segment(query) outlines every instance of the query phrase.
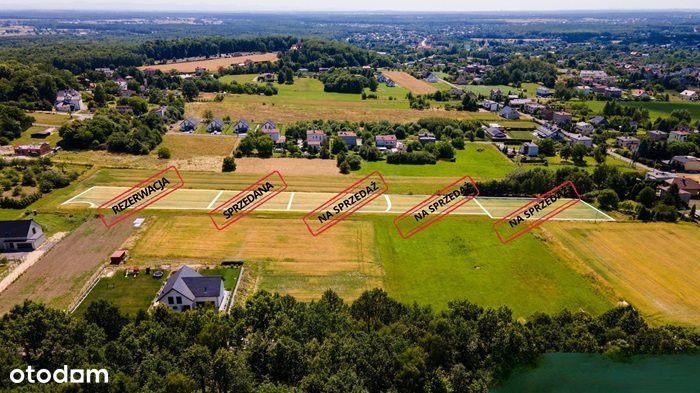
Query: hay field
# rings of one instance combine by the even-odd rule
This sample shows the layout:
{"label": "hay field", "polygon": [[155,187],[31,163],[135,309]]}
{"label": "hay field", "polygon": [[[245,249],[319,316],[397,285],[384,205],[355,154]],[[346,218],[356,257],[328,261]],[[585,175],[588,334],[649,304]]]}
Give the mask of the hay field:
{"label": "hay field", "polygon": [[383,71],[382,73],[390,78],[400,86],[405,88],[416,94],[422,94],[433,93],[439,90],[427,82],[417,79],[406,72],[398,71]]}
{"label": "hay field", "polygon": [[265,53],[263,54],[258,54],[230,57],[226,57],[193,61],[182,62],[154,65],[137,67],[141,70],[150,69],[160,70],[163,72],[167,72],[173,69],[181,73],[193,73],[197,67],[202,67],[210,71],[216,71],[221,67],[225,68],[234,65],[240,64],[249,59],[255,62],[264,62],[268,61],[273,62],[277,60],[277,53]]}
{"label": "hay field", "polygon": [[700,267],[698,260],[700,245],[700,228],[692,224],[644,223],[558,223],[548,223],[545,232],[560,242],[569,255],[579,259],[590,266],[603,280],[613,287],[621,299],[631,303],[652,321],[657,323],[670,322],[700,325]]}
{"label": "hay field", "polygon": [[311,237],[299,218],[261,217],[248,217],[223,231],[217,231],[213,227],[209,217],[200,215],[176,216],[159,216],[148,219],[145,231],[135,243],[131,251],[131,263],[145,264],[160,263],[190,263],[213,264],[224,260],[241,259],[245,261],[247,291],[262,289],[293,295],[304,300],[317,298],[327,289],[333,289],[343,296],[351,299],[357,297],[363,290],[382,286],[382,270],[375,260],[373,226],[368,222],[350,221],[339,224],[322,237]]}

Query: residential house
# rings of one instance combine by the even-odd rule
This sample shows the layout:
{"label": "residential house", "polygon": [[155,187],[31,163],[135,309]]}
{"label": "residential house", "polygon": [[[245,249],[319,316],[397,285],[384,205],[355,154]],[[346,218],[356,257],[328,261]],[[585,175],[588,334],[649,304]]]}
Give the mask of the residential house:
{"label": "residential house", "polygon": [[669,137],[669,133],[658,130],[650,130],[652,131],[647,131],[647,135],[651,140],[656,141],[663,141],[668,139]]}
{"label": "residential house", "polygon": [[519,119],[519,113],[513,108],[509,106],[504,106],[499,113],[499,117],[500,116],[504,118],[512,120]]}
{"label": "residential house", "polygon": [[15,154],[20,156],[37,157],[50,153],[52,149],[49,143],[43,142],[40,144],[16,145],[14,149]]}
{"label": "residential house", "polygon": [[482,102],[482,106],[485,110],[486,109],[489,111],[494,112],[498,111],[499,103],[491,100],[485,100]]}
{"label": "residential house", "polygon": [[277,129],[275,122],[273,122],[273,121],[269,119],[261,126],[262,130],[266,130]]}
{"label": "residential house", "polygon": [[221,309],[225,299],[226,293],[223,280],[221,276],[204,276],[187,266],[183,266],[169,277],[166,283],[158,294],[156,301],[176,311],[183,311],[208,305],[212,305],[217,310]]}
{"label": "residential house", "polygon": [[338,131],[338,136],[347,146],[352,148],[353,147],[357,146],[357,136],[355,132],[351,131]]}
{"label": "residential house", "polygon": [[322,130],[307,130],[306,135],[306,139],[308,146],[313,146],[320,147],[324,141],[326,141],[327,137],[326,133]]}
{"label": "residential house", "polygon": [[553,114],[552,121],[557,124],[560,125],[570,123],[572,119],[572,114],[564,111],[555,111]]}
{"label": "residential house", "polygon": [[633,152],[635,152],[638,148],[640,143],[640,139],[630,136],[620,136],[616,138],[616,146],[621,148],[625,148]]}
{"label": "residential house", "polygon": [[499,101],[501,100],[503,95],[502,91],[498,88],[494,89],[491,89],[490,92],[490,99],[494,101]]}
{"label": "residential house", "polygon": [[377,82],[382,83],[384,83],[385,82],[387,78],[383,73],[380,73],[376,76]]}
{"label": "residential house", "polygon": [[438,83],[439,81],[439,79],[436,75],[432,73],[430,73],[425,79],[426,82],[431,83]]}
{"label": "residential house", "polygon": [[663,182],[669,179],[671,179],[675,177],[675,173],[666,172],[657,170],[653,170],[651,171],[646,173],[645,175],[645,179],[647,180],[651,180],[657,182]]}
{"label": "residential house", "polygon": [[6,252],[11,251],[32,251],[36,249],[46,240],[41,226],[32,219],[27,220],[20,220],[0,221],[0,251]]}
{"label": "residential house", "polygon": [[246,119],[242,118],[233,126],[234,131],[238,134],[246,134],[250,128],[250,126]]}
{"label": "residential house", "polygon": [[430,132],[422,132],[418,134],[418,139],[421,144],[433,143],[436,142],[436,138],[434,134]]}
{"label": "residential house", "polygon": [[197,127],[199,123],[199,121],[193,117],[189,117],[181,122],[180,125],[180,130],[184,132],[190,132],[194,131]]}
{"label": "residential house", "polygon": [[594,130],[594,128],[592,124],[586,122],[580,121],[582,122],[577,122],[574,127],[575,132],[576,132],[583,135],[589,135],[593,134]]}
{"label": "residential house", "polygon": [[675,141],[686,141],[690,133],[686,131],[680,130],[674,130],[669,133],[668,141],[670,142]]}
{"label": "residential house", "polygon": [[622,90],[616,87],[606,87],[604,91],[605,95],[612,98],[620,98],[622,94]]}
{"label": "residential house", "polygon": [[554,112],[555,112],[553,109],[545,107],[546,108],[541,109],[540,112],[540,117],[545,120],[552,121],[554,116]]}
{"label": "residential house", "polygon": [[540,111],[546,107],[542,104],[531,102],[526,104],[523,107],[523,111],[529,114],[534,115],[538,113]]}
{"label": "residential house", "polygon": [[539,152],[539,148],[538,145],[532,142],[526,142],[521,145],[521,146],[519,150],[519,154],[527,156],[532,157],[538,156]]}
{"label": "residential house", "polygon": [[54,105],[57,111],[65,112],[69,112],[76,111],[80,110],[82,106],[82,98],[81,93],[73,89],[68,89],[64,90],[60,90],[57,92],[56,99]]}
{"label": "residential house", "polygon": [[549,97],[553,94],[552,90],[546,87],[541,86],[536,89],[536,96],[538,97],[542,97],[544,98]]}
{"label": "residential house", "polygon": [[557,141],[564,139],[564,135],[562,131],[558,127],[551,125],[546,124],[537,128],[534,132],[534,134],[537,138],[544,139],[551,139]]}
{"label": "residential house", "polygon": [[589,95],[592,91],[592,88],[589,86],[577,86],[574,88],[576,92],[585,96]]}
{"label": "residential house", "polygon": [[213,119],[207,126],[207,132],[212,133],[220,133],[222,132],[224,128],[224,124],[223,120],[216,118],[218,119]]}
{"label": "residential house", "polygon": [[685,172],[700,172],[700,159],[696,157],[692,156],[673,156],[670,161],[670,165],[675,168],[677,168]]}
{"label": "residential house", "polygon": [[569,142],[571,144],[579,143],[587,147],[587,148],[591,148],[593,144],[593,140],[589,137],[584,135],[570,133],[566,135]]}
{"label": "residential house", "polygon": [[396,85],[396,84],[392,79],[388,78],[386,78],[386,82],[385,83],[387,87],[395,87]]}
{"label": "residential house", "polygon": [[675,177],[670,179],[665,180],[663,185],[658,186],[659,193],[661,198],[664,198],[668,192],[672,184],[676,184],[678,187],[679,195],[680,199],[689,204],[691,198],[695,197],[696,199],[700,194],[700,183],[694,180],[689,178],[679,177]]}
{"label": "residential house", "polygon": [[377,135],[375,138],[376,146],[379,148],[391,149],[396,148],[397,144],[397,139],[395,135],[391,134],[389,135]]}
{"label": "residential house", "polygon": [[684,91],[680,93],[680,95],[681,99],[689,101],[694,101],[698,100],[699,95],[696,91],[690,90],[684,90]]}
{"label": "residential house", "polygon": [[580,78],[585,82],[595,82],[603,84],[609,84],[614,82],[615,78],[608,75],[605,71],[597,70],[581,70],[579,74]]}
{"label": "residential house", "polygon": [[650,97],[646,91],[642,89],[632,89],[630,93],[631,96],[636,99],[642,100],[646,100],[650,98]]}
{"label": "residential house", "polygon": [[527,99],[515,98],[517,99],[512,99],[508,101],[508,106],[515,107],[519,107],[532,103],[532,99]]}
{"label": "residential house", "polygon": [[486,127],[484,131],[487,136],[491,139],[505,139],[508,137],[507,136],[500,128],[496,127]]}
{"label": "residential house", "polygon": [[595,128],[604,127],[608,126],[608,122],[604,116],[596,116],[590,120],[590,122]]}
{"label": "residential house", "polygon": [[281,136],[280,132],[278,129],[274,128],[270,129],[268,128],[264,128],[263,127],[262,132],[264,135],[268,135],[272,139],[273,143],[277,144]]}

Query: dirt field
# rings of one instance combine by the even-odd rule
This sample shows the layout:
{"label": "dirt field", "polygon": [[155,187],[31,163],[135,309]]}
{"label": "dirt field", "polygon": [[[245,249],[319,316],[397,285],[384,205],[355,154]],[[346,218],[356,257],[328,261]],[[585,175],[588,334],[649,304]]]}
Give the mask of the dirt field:
{"label": "dirt field", "polygon": [[226,67],[239,64],[249,59],[255,62],[262,62],[269,61],[273,62],[277,60],[277,53],[263,53],[265,54],[260,54],[232,57],[228,57],[194,61],[144,66],[138,68],[142,70],[147,68],[160,70],[164,72],[167,72],[174,69],[181,73],[190,73],[195,72],[195,68],[199,67],[203,67],[210,71],[217,71],[219,67]]}
{"label": "dirt field", "polygon": [[236,173],[251,174],[266,174],[276,170],[286,174],[303,175],[330,175],[328,176],[338,175],[339,171],[334,160],[286,158],[260,159],[261,158],[240,158],[235,160],[237,165]]}
{"label": "dirt field", "polygon": [[657,323],[672,322],[699,325],[700,321],[700,267],[697,256],[700,243],[700,228],[691,224],[641,223],[558,223],[548,223],[545,232],[557,239],[571,257],[579,259],[590,266],[605,283],[613,288],[620,298],[635,306],[652,321]]}
{"label": "dirt field", "polygon": [[365,289],[381,286],[382,269],[375,261],[373,225],[367,222],[349,222],[340,224],[323,236],[315,238],[309,235],[304,225],[293,225],[301,222],[299,218],[280,218],[248,217],[225,231],[215,231],[208,216],[189,215],[185,216],[159,216],[148,219],[144,233],[136,242],[131,252],[131,261],[142,264],[163,263],[216,263],[228,259],[241,259],[245,261],[247,290],[264,289],[293,295],[301,299],[318,298],[327,287],[336,290],[342,297],[355,298]]}
{"label": "dirt field", "polygon": [[414,93],[421,94],[433,93],[438,90],[427,82],[417,79],[406,72],[398,71],[382,71],[383,74],[389,77],[400,86],[410,90]]}
{"label": "dirt field", "polygon": [[118,225],[109,230],[98,220],[92,220],[85,223],[55,246],[2,293],[0,300],[0,314],[6,313],[12,306],[21,302],[26,299],[44,302],[51,306],[62,308],[67,307],[93,273],[134,231],[130,221]]}

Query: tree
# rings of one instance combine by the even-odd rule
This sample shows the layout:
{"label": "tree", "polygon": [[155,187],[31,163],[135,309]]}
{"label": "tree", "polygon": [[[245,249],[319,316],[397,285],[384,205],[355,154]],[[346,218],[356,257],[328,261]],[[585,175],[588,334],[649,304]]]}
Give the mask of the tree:
{"label": "tree", "polygon": [[614,190],[610,189],[604,189],[599,192],[597,197],[597,201],[601,208],[605,210],[611,210],[616,209],[619,202],[619,198],[617,194]]}
{"label": "tree", "polygon": [[207,122],[211,122],[214,118],[213,111],[209,109],[208,109],[204,111],[203,115],[203,119]]}
{"label": "tree", "polygon": [[639,193],[637,196],[636,201],[640,203],[647,208],[651,208],[655,203],[657,198],[654,189],[646,185]]}
{"label": "tree", "polygon": [[236,165],[234,157],[230,156],[223,158],[222,171],[223,172],[234,172],[236,169]]}
{"label": "tree", "polygon": [[578,143],[574,143],[571,152],[571,156],[575,165],[580,166],[586,165],[585,164],[584,158],[588,150],[584,144]]}
{"label": "tree", "polygon": [[600,144],[602,145],[597,146],[594,152],[594,157],[595,161],[599,164],[601,164],[605,163],[606,159],[607,151],[606,147],[604,144]]}
{"label": "tree", "polygon": [[113,340],[118,337],[123,327],[127,324],[128,320],[113,303],[103,300],[98,300],[90,303],[88,306],[84,317],[87,322],[92,323],[100,327],[105,333],[109,340]]}
{"label": "tree", "polygon": [[343,160],[339,167],[341,175],[342,174],[349,174],[350,172],[350,166],[347,160],[347,159],[345,160]]}
{"label": "tree", "polygon": [[566,145],[561,148],[559,153],[562,160],[568,160],[569,157],[571,157],[572,151],[572,149],[570,145]]}
{"label": "tree", "polygon": [[183,81],[182,89],[183,95],[187,101],[193,101],[199,94],[199,90],[195,83],[191,80],[189,79],[184,82]]}
{"label": "tree", "polygon": [[540,139],[537,143],[539,150],[540,153],[545,155],[546,156],[550,157],[555,155],[555,144],[553,140],[546,138],[548,139]]}
{"label": "tree", "polygon": [[258,138],[256,147],[258,152],[258,156],[264,158],[271,157],[273,153],[274,147],[274,143],[269,135],[264,135]]}
{"label": "tree", "polygon": [[334,137],[331,141],[331,153],[335,155],[336,155],[342,152],[346,152],[348,150],[347,147],[346,143],[342,139],[338,137]]}
{"label": "tree", "polygon": [[107,101],[107,95],[105,90],[102,84],[97,84],[94,89],[93,92],[93,102],[94,100],[96,106],[99,107],[103,107],[106,105]]}

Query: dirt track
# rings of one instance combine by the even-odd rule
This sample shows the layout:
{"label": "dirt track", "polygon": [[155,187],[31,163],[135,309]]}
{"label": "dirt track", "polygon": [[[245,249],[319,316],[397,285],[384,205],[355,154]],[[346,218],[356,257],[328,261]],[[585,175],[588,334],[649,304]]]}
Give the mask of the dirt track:
{"label": "dirt track", "polygon": [[56,245],[3,292],[0,298],[0,315],[9,311],[11,307],[27,299],[44,302],[52,306],[64,308],[68,306],[94,271],[126,240],[133,231],[131,220],[127,220],[108,230],[99,220],[94,219],[85,223]]}

